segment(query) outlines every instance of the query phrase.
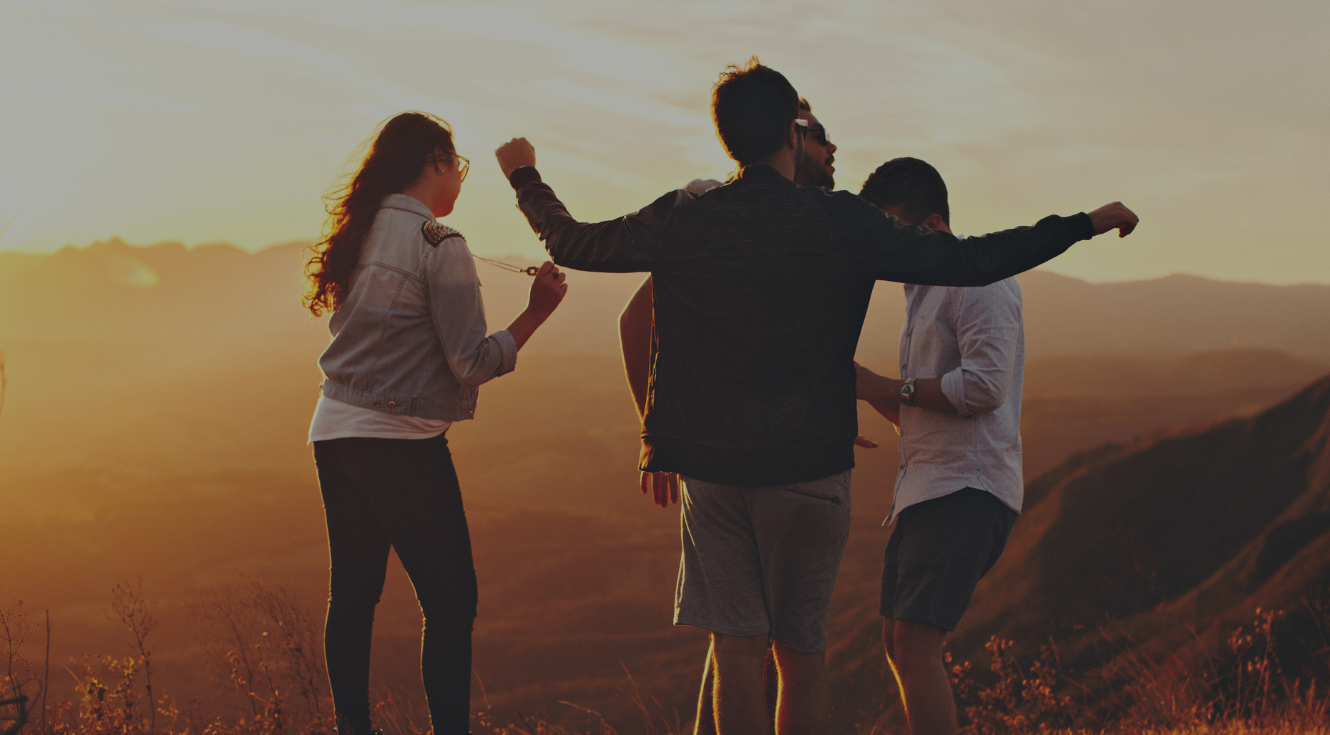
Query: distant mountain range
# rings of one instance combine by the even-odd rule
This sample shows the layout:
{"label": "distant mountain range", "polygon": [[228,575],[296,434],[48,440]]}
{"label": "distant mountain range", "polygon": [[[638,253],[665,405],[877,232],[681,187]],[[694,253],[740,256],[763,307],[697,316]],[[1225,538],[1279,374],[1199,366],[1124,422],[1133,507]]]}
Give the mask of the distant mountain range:
{"label": "distant mountain range", "polygon": [[[218,337],[269,334],[307,328],[309,319],[300,306],[304,242],[286,243],[251,254],[225,244],[186,249],[178,243],[139,248],[114,239],[48,254],[0,252],[0,339],[138,338],[172,340],[207,333]],[[1197,352],[1240,349],[1271,349],[1320,362],[1330,362],[1330,285],[1282,286],[1225,282],[1180,275],[1146,281],[1094,284],[1044,271],[1033,271],[1019,277],[1024,294],[1028,349],[1031,356],[1175,357]],[[530,348],[534,351],[612,353],[617,350],[616,316],[642,279],[640,274],[572,274],[568,299]],[[879,285],[861,343],[861,355],[894,358],[904,301],[896,284]],[[477,262],[491,325],[503,326],[524,306],[528,278]]]}

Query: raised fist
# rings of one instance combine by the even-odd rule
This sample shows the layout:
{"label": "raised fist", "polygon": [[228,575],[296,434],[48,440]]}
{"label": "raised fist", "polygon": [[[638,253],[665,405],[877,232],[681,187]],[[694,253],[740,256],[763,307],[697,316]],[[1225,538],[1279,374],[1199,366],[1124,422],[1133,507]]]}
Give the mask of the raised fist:
{"label": "raised fist", "polygon": [[505,179],[510,178],[513,171],[524,166],[536,166],[536,156],[534,148],[524,137],[513,139],[496,149],[495,154]]}
{"label": "raised fist", "polygon": [[1129,209],[1120,202],[1115,202],[1099,208],[1089,213],[1092,223],[1095,235],[1103,234],[1113,229],[1119,229],[1119,237],[1124,237],[1131,233],[1139,222],[1139,218]]}

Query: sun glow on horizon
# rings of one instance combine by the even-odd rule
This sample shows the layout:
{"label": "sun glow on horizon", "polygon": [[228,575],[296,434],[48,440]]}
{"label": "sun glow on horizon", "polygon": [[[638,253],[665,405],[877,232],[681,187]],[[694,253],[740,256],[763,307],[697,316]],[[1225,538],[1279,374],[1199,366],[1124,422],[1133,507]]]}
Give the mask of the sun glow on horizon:
{"label": "sun glow on horizon", "polygon": [[1218,279],[1330,283],[1330,258],[1314,212],[1330,191],[1318,163],[1330,157],[1327,101],[1317,94],[1330,11],[1308,0],[1261,13],[1237,2],[1211,7],[1203,14],[1134,0],[1128,10],[852,3],[780,6],[588,2],[559,8],[526,2],[367,5],[349,1],[268,3],[0,0],[0,71],[11,116],[0,139],[0,209],[21,212],[0,247],[41,252],[120,235],[131,242],[232,242],[252,252],[277,242],[317,238],[324,216],[322,199],[378,122],[404,109],[425,109],[451,121],[460,150],[477,162],[450,222],[480,254],[540,257],[541,246],[519,215],[489,152],[503,140],[524,134],[536,144],[543,173],[578,217],[594,221],[631,211],[694,178],[719,178],[732,167],[710,128],[709,91],[720,69],[754,54],[785,74],[809,100],[837,143],[837,186],[852,190],[882,161],[902,154],[926,158],[947,177],[958,228],[976,234],[1122,200],[1142,214],[1142,227],[1129,239],[1078,247],[1049,265],[1055,271],[1093,280],[1138,279],[1184,271]]}

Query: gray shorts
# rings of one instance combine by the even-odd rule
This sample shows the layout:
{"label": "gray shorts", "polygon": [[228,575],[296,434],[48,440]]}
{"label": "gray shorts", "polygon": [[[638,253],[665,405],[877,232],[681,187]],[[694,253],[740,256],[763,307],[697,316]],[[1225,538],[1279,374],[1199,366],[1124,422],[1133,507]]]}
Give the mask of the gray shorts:
{"label": "gray shorts", "polygon": [[723,635],[742,637],[765,635],[799,653],[817,653],[826,649],[830,601],[842,554],[848,539],[851,515],[850,469],[836,475],[811,482],[771,486],[735,486],[682,478],[681,532],[683,549],[675,596],[675,625],[693,625]]}

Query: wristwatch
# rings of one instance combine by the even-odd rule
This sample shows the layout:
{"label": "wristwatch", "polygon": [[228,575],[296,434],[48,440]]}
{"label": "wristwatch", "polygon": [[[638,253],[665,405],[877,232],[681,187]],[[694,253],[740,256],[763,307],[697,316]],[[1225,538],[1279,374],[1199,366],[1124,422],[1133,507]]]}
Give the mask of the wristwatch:
{"label": "wristwatch", "polygon": [[902,381],[899,393],[900,404],[913,406],[916,391],[915,378],[907,378]]}

